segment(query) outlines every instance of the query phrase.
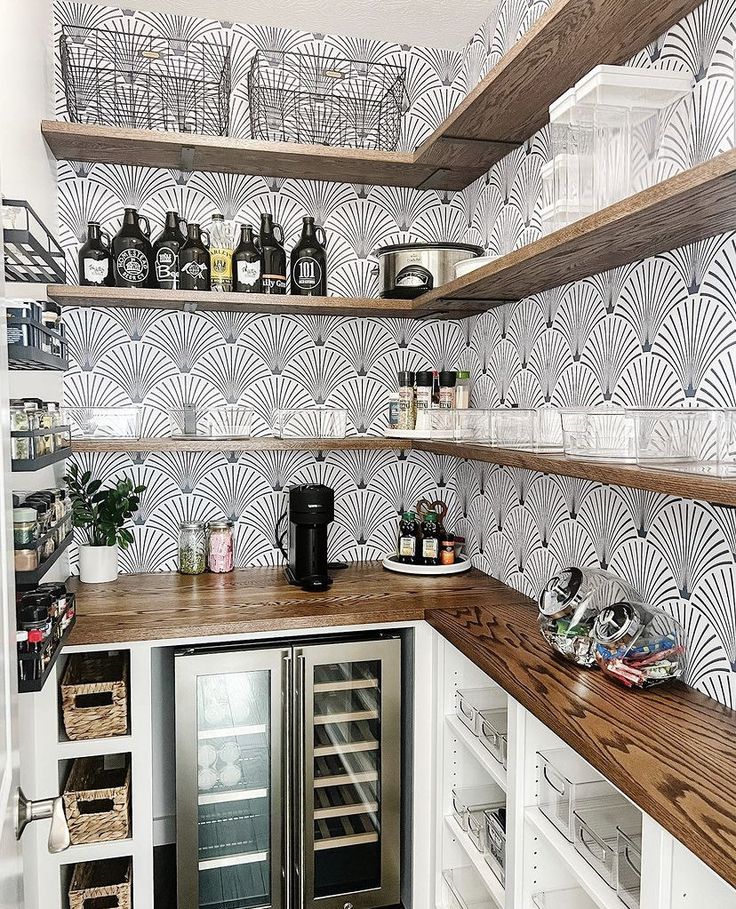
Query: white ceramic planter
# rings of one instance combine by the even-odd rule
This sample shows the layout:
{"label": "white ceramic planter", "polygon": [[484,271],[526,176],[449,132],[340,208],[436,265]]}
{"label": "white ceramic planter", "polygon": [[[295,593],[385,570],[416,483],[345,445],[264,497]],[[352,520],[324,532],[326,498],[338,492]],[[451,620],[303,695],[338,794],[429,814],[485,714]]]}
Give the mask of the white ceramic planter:
{"label": "white ceramic planter", "polygon": [[93,546],[82,543],[79,547],[79,559],[80,579],[81,583],[108,583],[116,580],[118,575],[118,544],[111,546]]}

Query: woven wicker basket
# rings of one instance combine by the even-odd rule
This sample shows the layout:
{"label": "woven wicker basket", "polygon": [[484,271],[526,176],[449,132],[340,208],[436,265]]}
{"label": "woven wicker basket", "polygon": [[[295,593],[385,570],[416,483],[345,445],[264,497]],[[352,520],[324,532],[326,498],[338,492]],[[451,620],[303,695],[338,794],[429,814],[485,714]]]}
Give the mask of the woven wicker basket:
{"label": "woven wicker basket", "polygon": [[128,857],[93,862],[79,863],[75,867],[69,889],[69,909],[94,909],[94,907],[103,906],[107,909],[132,909],[131,881],[132,873],[131,861]]}
{"label": "woven wicker basket", "polygon": [[104,841],[124,839],[130,835],[130,761],[128,755],[100,756],[75,759],[63,793],[64,806],[72,844],[76,845]]}
{"label": "woven wicker basket", "polygon": [[128,665],[124,654],[72,654],[69,659],[61,683],[61,697],[64,727],[70,740],[81,740],[126,735],[128,725]]}

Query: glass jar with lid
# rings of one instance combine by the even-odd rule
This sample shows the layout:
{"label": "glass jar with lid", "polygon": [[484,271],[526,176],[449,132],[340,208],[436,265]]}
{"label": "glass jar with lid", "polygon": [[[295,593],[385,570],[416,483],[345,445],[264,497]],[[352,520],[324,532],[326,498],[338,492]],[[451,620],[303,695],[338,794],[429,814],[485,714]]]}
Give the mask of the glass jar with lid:
{"label": "glass jar with lid", "polygon": [[186,575],[196,575],[204,573],[206,569],[206,528],[204,523],[198,522],[182,522],[179,529],[179,572]]}
{"label": "glass jar with lid", "polygon": [[219,522],[210,522],[208,526],[208,569],[214,573],[224,573],[231,572],[234,568],[234,525],[232,521],[223,521]]}
{"label": "glass jar with lid", "polygon": [[39,529],[37,519],[37,513],[33,508],[23,507],[13,509],[13,521],[14,543],[17,546],[24,546],[34,543],[38,540],[39,534]]}
{"label": "glass jar with lid", "polygon": [[636,602],[641,599],[634,588],[624,580],[602,569],[569,567],[550,579],[539,597],[539,626],[541,634],[554,650],[567,659],[579,665],[589,667],[595,665],[595,643],[592,636],[593,626],[599,612],[606,607],[623,599]]}
{"label": "glass jar with lid", "polygon": [[611,678],[623,686],[633,688],[647,688],[684,676],[686,665],[685,634],[682,627],[677,620],[665,611],[649,607],[637,602],[623,600],[606,607],[598,613],[593,629],[596,661],[602,670]]}

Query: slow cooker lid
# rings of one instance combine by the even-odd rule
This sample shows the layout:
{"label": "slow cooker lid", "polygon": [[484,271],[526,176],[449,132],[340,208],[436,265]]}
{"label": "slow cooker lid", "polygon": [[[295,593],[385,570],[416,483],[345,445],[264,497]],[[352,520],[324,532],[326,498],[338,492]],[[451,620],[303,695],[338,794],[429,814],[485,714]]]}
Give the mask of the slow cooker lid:
{"label": "slow cooker lid", "polygon": [[485,251],[482,247],[470,244],[443,242],[436,243],[417,243],[395,244],[377,248],[372,255],[382,255],[394,252],[407,251],[423,251],[454,250],[465,251],[471,253],[477,257],[483,255]]}

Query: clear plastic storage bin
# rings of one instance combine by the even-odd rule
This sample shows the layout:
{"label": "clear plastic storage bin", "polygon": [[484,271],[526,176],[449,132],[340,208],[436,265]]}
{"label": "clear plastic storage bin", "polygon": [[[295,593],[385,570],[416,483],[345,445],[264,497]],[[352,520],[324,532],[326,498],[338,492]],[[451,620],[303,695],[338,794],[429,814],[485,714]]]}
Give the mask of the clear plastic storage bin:
{"label": "clear plastic storage bin", "polygon": [[616,891],[619,898],[629,909],[639,909],[640,905],[641,875],[641,856],[642,844],[641,817],[639,823],[632,828],[617,827],[617,878]]}
{"label": "clear plastic storage bin", "polygon": [[500,447],[539,452],[548,452],[561,451],[563,446],[561,418],[559,409],[546,408],[501,408],[491,411],[491,435],[493,444]]}
{"label": "clear plastic storage bin", "polygon": [[634,828],[641,825],[641,812],[632,806],[622,796],[614,795],[594,807],[577,808],[574,812],[574,844],[577,851],[610,887],[616,888],[618,849],[618,828]]}
{"label": "clear plastic storage bin", "polygon": [[574,888],[537,893],[532,896],[532,901],[536,909],[598,909],[598,904],[581,888]]}
{"label": "clear plastic storage bin", "polygon": [[571,843],[574,839],[574,812],[581,805],[586,805],[595,800],[604,800],[616,794],[615,789],[571,749],[563,748],[538,752],[539,788],[538,804],[541,811]]}
{"label": "clear plastic storage bin", "polygon": [[602,407],[585,411],[566,410],[561,413],[564,451],[568,455],[573,457],[615,461],[626,463],[636,463],[635,422],[632,415],[621,408],[613,407]]}
{"label": "clear plastic storage bin", "polygon": [[169,411],[169,422],[172,436],[184,438],[204,438],[223,439],[250,438],[255,412],[251,409],[234,406],[203,410],[188,407]]}
{"label": "clear plastic storage bin", "polygon": [[484,854],[485,861],[503,886],[505,882],[506,834],[506,808],[504,806],[484,811],[483,815],[485,831]]}
{"label": "clear plastic storage bin", "polygon": [[456,709],[457,715],[463,724],[477,737],[480,733],[480,715],[482,711],[498,708],[505,702],[505,696],[501,689],[491,686],[481,688],[463,689],[456,691]]}
{"label": "clear plastic storage bin", "polygon": [[281,438],[344,438],[347,430],[347,411],[343,409],[323,408],[303,408],[299,409],[278,410],[275,430],[277,436]]}
{"label": "clear plastic storage bin", "polygon": [[[480,786],[452,789],[453,816],[464,831],[468,832],[472,823],[476,838],[475,842],[479,851],[483,851],[483,833],[476,833],[483,830],[483,812],[489,809],[505,806],[505,794],[501,787],[493,783]],[[471,823],[471,814],[474,816]]]}
{"label": "clear plastic storage bin", "polygon": [[456,441],[491,442],[491,415],[492,411],[483,409],[463,409],[454,411],[454,436]]}
{"label": "clear plastic storage bin", "polygon": [[717,410],[680,408],[682,409],[633,409],[629,411],[635,424],[635,446],[637,463],[653,467],[692,463],[701,464],[705,462],[715,464],[724,461],[726,435],[724,412]]}
{"label": "clear plastic storage bin", "polygon": [[63,422],[70,425],[72,438],[121,440],[140,438],[141,428],[141,407],[102,407],[98,408],[74,407],[68,407],[63,410],[64,417]]}
{"label": "clear plastic storage bin", "polygon": [[480,711],[477,721],[478,736],[483,747],[505,768],[507,764],[507,741],[508,709],[503,708]]}
{"label": "clear plastic storage bin", "polygon": [[496,906],[477,871],[471,866],[448,870],[443,872],[446,902],[448,909],[496,909]]}

